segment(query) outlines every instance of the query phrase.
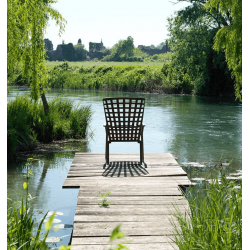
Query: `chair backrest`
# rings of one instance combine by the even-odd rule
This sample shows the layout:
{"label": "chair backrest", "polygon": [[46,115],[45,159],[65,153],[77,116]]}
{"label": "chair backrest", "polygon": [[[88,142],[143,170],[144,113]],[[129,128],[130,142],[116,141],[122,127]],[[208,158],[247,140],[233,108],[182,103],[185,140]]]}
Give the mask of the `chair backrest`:
{"label": "chair backrest", "polygon": [[110,141],[140,141],[140,138],[143,131],[143,118],[145,102],[145,98],[138,98],[122,97],[117,98],[104,98],[103,103],[106,121],[106,131],[108,135]]}

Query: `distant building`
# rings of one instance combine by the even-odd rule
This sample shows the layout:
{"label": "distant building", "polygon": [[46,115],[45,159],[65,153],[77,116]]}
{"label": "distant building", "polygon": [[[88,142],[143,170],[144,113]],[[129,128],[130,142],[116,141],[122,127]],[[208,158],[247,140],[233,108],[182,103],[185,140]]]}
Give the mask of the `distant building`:
{"label": "distant building", "polygon": [[100,43],[97,43],[89,42],[89,50],[88,55],[90,58],[91,59],[98,58],[99,60],[103,58],[106,54],[105,54],[102,52],[106,49],[104,45],[103,44],[102,39]]}
{"label": "distant building", "polygon": [[144,52],[152,56],[152,55],[156,54],[160,54],[165,53],[170,51],[170,48],[165,44],[161,49],[155,48],[151,48],[150,46],[138,45],[138,49],[139,48]]}
{"label": "distant building", "polygon": [[101,39],[101,43],[97,43],[89,42],[89,51],[90,53],[98,51],[102,51],[105,50],[105,47],[104,47]]}

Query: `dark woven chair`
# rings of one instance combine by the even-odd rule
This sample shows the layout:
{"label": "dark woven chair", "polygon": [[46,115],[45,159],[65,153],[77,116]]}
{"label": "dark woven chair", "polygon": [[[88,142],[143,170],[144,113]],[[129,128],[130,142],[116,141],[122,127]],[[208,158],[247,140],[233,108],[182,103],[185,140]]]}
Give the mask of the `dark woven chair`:
{"label": "dark woven chair", "polygon": [[104,125],[106,132],[106,141],[105,156],[106,164],[109,164],[109,144],[112,142],[136,142],[140,143],[140,164],[144,163],[144,157],[143,134],[144,126],[143,122],[143,118],[145,102],[145,98],[138,98],[121,97],[117,98],[104,98],[103,101],[104,111],[106,120],[106,124]]}

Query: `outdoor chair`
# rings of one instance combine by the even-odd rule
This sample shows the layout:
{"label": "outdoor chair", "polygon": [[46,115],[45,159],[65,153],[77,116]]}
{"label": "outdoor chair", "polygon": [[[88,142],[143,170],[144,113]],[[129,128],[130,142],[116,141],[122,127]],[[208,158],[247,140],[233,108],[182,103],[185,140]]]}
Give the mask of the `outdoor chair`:
{"label": "outdoor chair", "polygon": [[143,122],[143,118],[145,102],[145,98],[138,98],[122,97],[117,98],[104,98],[103,101],[104,111],[106,120],[106,124],[104,125],[106,132],[106,139],[105,156],[106,164],[109,165],[109,144],[113,142],[136,142],[140,143],[140,164],[144,163],[144,157],[143,134],[144,126]]}

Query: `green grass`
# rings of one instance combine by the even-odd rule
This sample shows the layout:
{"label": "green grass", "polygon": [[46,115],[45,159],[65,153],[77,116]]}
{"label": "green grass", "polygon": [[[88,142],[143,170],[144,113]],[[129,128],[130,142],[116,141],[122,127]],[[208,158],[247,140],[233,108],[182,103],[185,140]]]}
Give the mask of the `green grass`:
{"label": "green grass", "polygon": [[[28,169],[34,159],[29,158],[26,164],[27,173],[26,171],[26,182],[23,183],[23,187],[26,191],[25,204],[22,198],[21,205],[12,204],[12,202],[9,198],[7,201],[7,250],[15,250],[19,249],[26,250],[45,250],[49,248],[45,242],[49,232],[51,226],[46,225],[47,229],[46,233],[42,235],[42,226],[47,215],[47,212],[40,222],[35,222],[32,212],[30,210],[30,200],[34,199],[32,198],[28,191],[29,189],[29,179],[32,175],[32,172]],[[52,216],[51,223],[54,216]]]}
{"label": "green grass", "polygon": [[55,98],[48,101],[49,107],[49,114],[45,114],[43,106],[41,102],[36,103],[26,96],[18,96],[13,100],[8,102],[7,107],[7,148],[8,158],[15,158],[18,151],[27,150],[31,150],[35,146],[37,141],[47,143],[53,140],[68,139],[79,139],[86,138],[88,126],[89,126],[92,114],[90,106],[80,106],[74,107],[72,102],[68,100],[63,100],[60,98]]}
{"label": "green grass", "polygon": [[62,63],[49,69],[48,85],[52,88],[63,88],[86,89],[108,90],[115,91],[144,92],[150,92],[157,91],[171,93],[176,93],[177,89],[174,82],[169,81],[162,66],[143,66],[124,65],[116,66],[112,65],[110,66],[106,65],[100,66],[72,66],[67,62]]}
{"label": "green grass", "polygon": [[[153,66],[162,67],[164,63],[165,62],[159,61],[155,61],[137,62],[108,62],[96,61],[98,62],[92,61],[85,61],[81,62],[69,62],[67,63],[71,66],[85,67],[100,66],[140,66]],[[62,64],[64,62],[58,61],[47,61],[45,65],[49,68]]]}
{"label": "green grass", "polygon": [[[180,250],[195,249],[213,250],[218,249],[218,250],[227,249],[242,249],[242,184],[237,184],[226,179],[224,175],[222,175],[221,184],[219,184],[218,180],[211,184],[207,184],[207,187],[200,189],[193,188],[185,195],[189,203],[190,213],[188,213],[184,216],[180,214],[176,215],[178,220],[178,224],[173,223],[175,227],[175,237],[174,242],[176,243]],[[236,184],[240,186],[239,190],[236,188]]]}

